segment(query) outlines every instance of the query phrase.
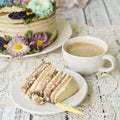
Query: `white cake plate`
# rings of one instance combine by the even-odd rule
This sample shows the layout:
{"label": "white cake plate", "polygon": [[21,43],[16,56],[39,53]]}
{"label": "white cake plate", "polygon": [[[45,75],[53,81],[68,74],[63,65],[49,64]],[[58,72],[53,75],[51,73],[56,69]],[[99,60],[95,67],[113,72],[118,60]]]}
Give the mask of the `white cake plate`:
{"label": "white cake plate", "polygon": [[[55,105],[48,103],[46,103],[42,105],[37,105],[32,102],[21,90],[21,87],[24,83],[27,76],[25,75],[24,75],[20,78],[18,78],[18,79],[12,87],[11,90],[11,97],[14,104],[21,109],[32,114],[41,115],[52,115],[57,114],[63,112],[65,111],[61,109],[56,107]],[[78,92],[69,98],[64,101],[63,103],[67,104],[71,106],[76,106],[80,104],[86,96],[88,88],[86,81],[81,75],[71,70],[62,68],[62,70],[60,67],[60,71],[61,70],[73,76],[76,80],[78,84],[80,89],[79,90]]]}

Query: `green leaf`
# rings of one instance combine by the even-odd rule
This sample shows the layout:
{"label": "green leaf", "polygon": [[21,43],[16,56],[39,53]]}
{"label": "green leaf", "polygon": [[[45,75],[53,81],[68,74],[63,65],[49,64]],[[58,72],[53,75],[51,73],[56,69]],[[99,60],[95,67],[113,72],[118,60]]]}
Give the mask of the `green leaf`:
{"label": "green leaf", "polygon": [[14,5],[12,4],[9,4],[5,6],[9,7],[12,7]]}
{"label": "green leaf", "polygon": [[33,35],[32,31],[27,31],[25,34],[25,38],[27,38],[27,39],[32,37],[32,33]]}
{"label": "green leaf", "polygon": [[20,0],[16,0],[16,6],[19,6],[20,4]]}
{"label": "green leaf", "polygon": [[4,35],[4,40],[8,42],[12,39],[12,37],[8,35]]}
{"label": "green leaf", "polygon": [[52,35],[52,33],[50,32],[45,33],[47,34],[47,35],[49,39]]}
{"label": "green leaf", "polygon": [[26,7],[22,9],[25,11],[32,10],[30,9]]}
{"label": "green leaf", "polygon": [[55,11],[58,7],[57,8],[54,4],[53,6],[53,11]]}
{"label": "green leaf", "polygon": [[4,5],[0,5],[0,8],[6,7]]}
{"label": "green leaf", "polygon": [[31,18],[25,18],[23,19],[24,23],[25,24],[31,23],[29,22],[33,19]]}
{"label": "green leaf", "polygon": [[8,54],[7,50],[0,50],[0,54],[1,53],[5,55],[9,55]]}
{"label": "green leaf", "polygon": [[12,7],[14,5],[10,4],[6,4],[8,5],[0,5],[0,9],[1,8],[8,6],[6,7]]}
{"label": "green leaf", "polygon": [[39,53],[41,51],[34,49],[30,51],[29,54]]}
{"label": "green leaf", "polygon": [[41,17],[40,16],[37,16],[33,17],[33,19],[37,20]]}

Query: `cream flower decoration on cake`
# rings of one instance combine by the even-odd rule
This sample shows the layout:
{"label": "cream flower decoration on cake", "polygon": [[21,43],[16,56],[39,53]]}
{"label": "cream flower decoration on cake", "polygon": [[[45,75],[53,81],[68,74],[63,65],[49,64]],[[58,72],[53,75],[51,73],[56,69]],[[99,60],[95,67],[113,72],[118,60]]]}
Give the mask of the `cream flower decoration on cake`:
{"label": "cream flower decoration on cake", "polygon": [[0,5],[7,5],[11,3],[11,0],[0,0]]}
{"label": "cream flower decoration on cake", "polygon": [[26,55],[30,50],[29,46],[28,46],[24,37],[20,36],[17,36],[11,40],[8,44],[7,46],[7,50],[10,55],[14,57]]}
{"label": "cream flower decoration on cake", "polygon": [[32,0],[28,3],[27,8],[30,8],[32,11],[34,13],[38,16],[43,16],[41,17],[46,16],[53,12],[53,5],[50,0]]}

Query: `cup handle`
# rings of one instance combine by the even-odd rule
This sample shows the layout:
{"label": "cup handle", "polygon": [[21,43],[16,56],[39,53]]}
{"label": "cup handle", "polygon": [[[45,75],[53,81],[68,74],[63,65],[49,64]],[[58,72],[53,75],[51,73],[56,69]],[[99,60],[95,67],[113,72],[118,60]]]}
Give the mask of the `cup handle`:
{"label": "cup handle", "polygon": [[116,66],[115,57],[111,55],[107,54],[106,54],[101,58],[104,60],[108,60],[111,64],[111,66],[109,67],[101,67],[99,70],[99,71],[104,72],[109,72],[113,70]]}

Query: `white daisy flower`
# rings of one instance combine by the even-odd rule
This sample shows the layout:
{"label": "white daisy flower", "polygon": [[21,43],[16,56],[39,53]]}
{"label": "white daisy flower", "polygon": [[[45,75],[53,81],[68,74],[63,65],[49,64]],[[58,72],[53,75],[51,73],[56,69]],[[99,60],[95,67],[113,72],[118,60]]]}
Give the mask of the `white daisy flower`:
{"label": "white daisy flower", "polygon": [[29,46],[26,44],[26,41],[24,37],[20,36],[17,36],[13,38],[7,45],[7,50],[10,55],[14,57],[22,56],[27,54],[30,50]]}

